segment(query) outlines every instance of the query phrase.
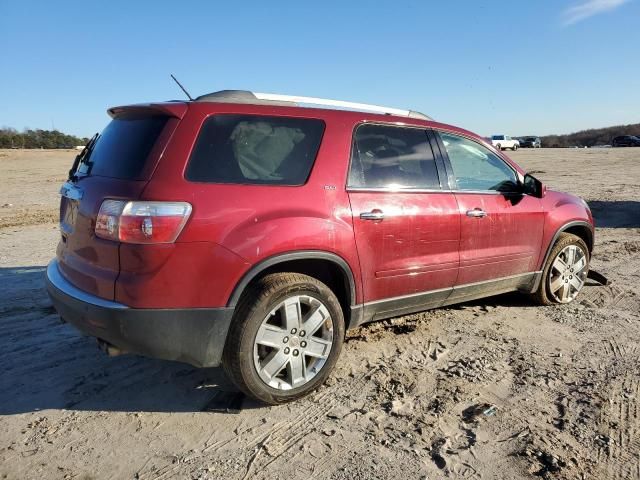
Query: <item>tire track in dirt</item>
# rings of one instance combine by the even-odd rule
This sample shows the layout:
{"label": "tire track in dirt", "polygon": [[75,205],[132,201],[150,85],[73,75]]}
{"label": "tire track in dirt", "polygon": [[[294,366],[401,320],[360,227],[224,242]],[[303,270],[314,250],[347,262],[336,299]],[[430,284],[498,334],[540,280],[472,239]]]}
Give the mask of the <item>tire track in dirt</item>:
{"label": "tire track in dirt", "polygon": [[[234,436],[205,446],[200,454],[191,454],[188,461],[175,461],[174,457],[166,464],[158,468],[154,466],[138,473],[138,479],[159,479],[170,478],[191,470],[193,464],[224,455],[242,456],[247,462],[245,469],[238,473],[237,478],[272,478],[275,474],[289,471],[294,467],[309,471],[309,478],[319,478],[329,470],[337,468],[339,460],[348,449],[348,445],[341,445],[334,449],[328,457],[315,458],[300,451],[290,454],[293,449],[300,448],[302,441],[314,432],[331,411],[342,406],[341,402],[355,392],[362,390],[379,367],[374,366],[350,381],[342,381],[292,405],[279,408],[290,408],[292,421],[282,420],[264,429],[259,425],[237,430]],[[258,431],[249,439],[242,438],[242,434],[251,434],[254,430]]]}
{"label": "tire track in dirt", "polygon": [[607,476],[613,480],[635,478],[640,478],[640,440],[638,436],[638,425],[640,409],[639,403],[640,387],[636,371],[627,370],[625,374],[613,381],[608,388],[609,393],[607,407],[603,410],[600,421],[603,429],[607,434],[601,434],[595,439],[599,446],[598,453],[598,459],[606,466]]}
{"label": "tire track in dirt", "polygon": [[[275,472],[281,471],[285,465],[279,466],[283,463],[291,463],[291,458],[285,458],[285,453],[289,451],[308,435],[316,429],[318,423],[323,419],[335,408],[341,405],[341,400],[357,390],[362,391],[373,374],[378,370],[379,366],[374,366],[358,376],[351,382],[338,382],[335,387],[326,389],[310,399],[314,404],[309,408],[305,401],[300,406],[304,413],[296,421],[289,423],[283,428],[279,425],[267,434],[270,438],[262,445],[271,458],[266,461],[257,462],[259,470],[266,474],[269,467]],[[308,466],[313,469],[318,464],[315,462]],[[291,432],[296,432],[292,436]]]}
{"label": "tire track in dirt", "polygon": [[636,294],[631,290],[624,289],[615,284],[603,287],[593,288],[585,288],[582,293],[580,303],[586,307],[595,309],[608,308],[631,312],[640,312],[640,300]]}

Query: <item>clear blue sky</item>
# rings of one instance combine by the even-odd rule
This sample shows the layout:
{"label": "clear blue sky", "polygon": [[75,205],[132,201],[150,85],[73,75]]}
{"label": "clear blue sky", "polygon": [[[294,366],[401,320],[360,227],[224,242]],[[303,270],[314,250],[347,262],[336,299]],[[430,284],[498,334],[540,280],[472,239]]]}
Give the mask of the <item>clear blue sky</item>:
{"label": "clear blue sky", "polygon": [[362,1],[221,2],[211,1],[59,1],[0,0],[0,43],[3,47],[0,75],[0,126],[56,129],[85,137],[103,128],[108,121],[105,109],[118,104],[184,98],[168,75],[173,72],[194,96],[224,88],[315,96],[415,109],[479,133],[538,134],[565,133],[585,128],[640,122],[640,0],[576,0],[427,2],[422,0],[378,2]]}

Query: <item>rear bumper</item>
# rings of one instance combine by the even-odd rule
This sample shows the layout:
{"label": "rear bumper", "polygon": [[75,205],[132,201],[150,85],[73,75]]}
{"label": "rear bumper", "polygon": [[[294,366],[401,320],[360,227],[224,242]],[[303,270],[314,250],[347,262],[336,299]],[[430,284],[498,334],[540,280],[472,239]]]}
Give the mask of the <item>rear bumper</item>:
{"label": "rear bumper", "polygon": [[233,312],[233,308],[161,309],[136,309],[83,292],[68,281],[60,273],[57,260],[52,260],[48,266],[46,274],[46,287],[54,305],[62,319],[71,324],[86,334],[107,342],[124,351],[162,359],[185,362],[198,367],[210,367],[219,365]]}

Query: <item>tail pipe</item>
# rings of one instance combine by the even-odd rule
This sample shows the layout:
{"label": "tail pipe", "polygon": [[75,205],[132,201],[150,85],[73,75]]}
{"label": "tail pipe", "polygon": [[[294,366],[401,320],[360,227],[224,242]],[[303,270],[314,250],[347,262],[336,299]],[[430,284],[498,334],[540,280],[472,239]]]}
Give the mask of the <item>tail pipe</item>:
{"label": "tail pipe", "polygon": [[101,339],[97,339],[99,349],[111,357],[122,355],[127,353],[127,352]]}

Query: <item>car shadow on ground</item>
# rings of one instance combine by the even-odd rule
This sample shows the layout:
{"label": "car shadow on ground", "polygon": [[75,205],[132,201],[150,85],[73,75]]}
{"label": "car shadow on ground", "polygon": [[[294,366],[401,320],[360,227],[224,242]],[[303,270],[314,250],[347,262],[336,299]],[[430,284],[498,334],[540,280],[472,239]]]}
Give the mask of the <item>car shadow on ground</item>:
{"label": "car shadow on ground", "polygon": [[594,216],[596,227],[607,228],[640,228],[640,202],[636,201],[589,201],[588,204]]}
{"label": "car shadow on ground", "polygon": [[[3,357],[0,375],[0,415],[27,413],[50,409],[93,411],[146,412],[196,412],[205,411],[236,413],[241,410],[260,408],[265,406],[243,397],[225,376],[221,368],[200,369],[182,363],[158,360],[132,355],[109,357],[99,350],[95,339],[83,336],[72,326],[62,322],[49,300],[44,287],[45,266],[32,267],[0,268],[0,347]],[[452,309],[500,307],[535,307],[536,303],[527,295],[519,293],[509,293],[446,307]]]}
{"label": "car shadow on ground", "polygon": [[235,413],[240,409],[261,408],[260,404],[244,398],[227,379],[221,368],[200,369],[181,363],[157,360],[131,355],[109,357],[100,351],[95,340],[81,335],[75,328],[62,322],[52,306],[44,287],[45,266],[34,267],[0,268],[0,342],[3,360],[0,375],[0,416],[51,409],[102,411],[187,412],[209,411]]}
{"label": "car shadow on ground", "polygon": [[534,307],[539,305],[531,297],[525,293],[517,292],[511,292],[483,298],[449,306],[444,308],[455,309],[461,309],[477,307],[483,308],[492,307]]}
{"label": "car shadow on ground", "polygon": [[[446,307],[450,309],[461,309],[477,307],[483,309],[501,307],[536,308],[540,308],[540,304],[529,294],[522,292],[510,292],[493,296],[470,301],[464,303],[456,304]],[[588,278],[584,284],[585,291],[590,290],[594,287],[603,287],[600,283]],[[576,302],[580,302],[580,297],[577,297]]]}

